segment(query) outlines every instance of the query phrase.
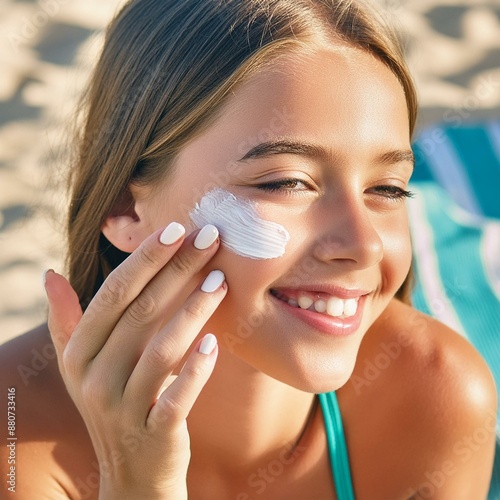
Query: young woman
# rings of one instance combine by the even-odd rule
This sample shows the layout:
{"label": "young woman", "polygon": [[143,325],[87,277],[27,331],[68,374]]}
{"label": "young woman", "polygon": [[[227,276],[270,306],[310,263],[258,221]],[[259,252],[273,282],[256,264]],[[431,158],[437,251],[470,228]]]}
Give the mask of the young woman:
{"label": "young woman", "polygon": [[[87,93],[85,122],[72,172],[68,233],[69,281],[51,270],[43,277],[49,301],[48,323],[8,344],[2,350],[3,399],[15,393],[16,432],[14,487],[18,498],[185,499],[481,499],[486,497],[493,458],[496,393],[490,372],[476,351],[463,338],[409,306],[411,250],[405,203],[413,162],[410,141],[416,114],[415,91],[393,34],[370,9],[356,0],[136,0],[128,3],[110,26],[103,52]],[[9,447],[2,447],[2,465],[9,461]]]}

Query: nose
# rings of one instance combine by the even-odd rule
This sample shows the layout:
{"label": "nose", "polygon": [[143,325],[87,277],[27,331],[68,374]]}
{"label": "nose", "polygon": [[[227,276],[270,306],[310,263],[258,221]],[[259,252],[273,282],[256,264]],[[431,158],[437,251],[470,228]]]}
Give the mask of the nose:
{"label": "nose", "polygon": [[334,203],[325,204],[319,220],[325,221],[324,230],[316,244],[314,254],[317,259],[326,262],[342,262],[354,269],[364,269],[375,265],[382,260],[384,248],[382,240],[377,229],[374,225],[374,216],[365,205],[362,199],[345,198]]}

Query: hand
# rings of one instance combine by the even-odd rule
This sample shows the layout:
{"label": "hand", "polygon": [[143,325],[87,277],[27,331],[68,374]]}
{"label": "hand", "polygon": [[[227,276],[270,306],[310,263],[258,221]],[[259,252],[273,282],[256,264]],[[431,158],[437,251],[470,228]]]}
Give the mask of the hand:
{"label": "hand", "polygon": [[45,283],[49,304],[48,326],[57,352],[59,368],[69,393],[86,423],[101,469],[100,498],[117,498],[180,499],[187,498],[186,476],[190,457],[190,447],[186,419],[193,405],[213,370],[218,352],[215,337],[209,334],[195,345],[178,376],[172,374],[201,329],[223,299],[228,289],[221,271],[212,271],[202,286],[197,287],[180,306],[176,304],[188,285],[216,253],[219,246],[217,229],[210,225],[200,231],[195,242],[195,232],[185,238],[182,226],[173,222],[163,233],[159,231],[148,238],[117,268],[110,274],[83,314],[75,292],[63,277],[53,272],[46,273]]}

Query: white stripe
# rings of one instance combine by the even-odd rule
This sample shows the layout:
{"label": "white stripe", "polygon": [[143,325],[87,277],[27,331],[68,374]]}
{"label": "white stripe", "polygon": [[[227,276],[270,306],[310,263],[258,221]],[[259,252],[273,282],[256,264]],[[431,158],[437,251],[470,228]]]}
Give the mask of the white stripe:
{"label": "white stripe", "polygon": [[[441,128],[440,134],[435,132],[440,129],[433,128],[427,130],[422,133],[418,141],[423,146],[422,149],[426,156],[426,160],[431,170],[438,181],[452,196],[462,207],[474,214],[479,215],[483,214],[470,183],[465,169],[450,140]],[[428,146],[432,146],[431,151]],[[439,136],[439,140],[435,139]]]}
{"label": "white stripe", "polygon": [[490,221],[484,225],[484,230],[481,242],[481,258],[482,258],[485,275],[490,285],[498,300],[500,300],[500,222],[496,221]]}
{"label": "white stripe", "polygon": [[413,249],[423,292],[432,315],[465,337],[467,336],[463,327],[447,295],[440,276],[437,256],[435,251],[434,238],[431,227],[426,217],[423,198],[425,193],[418,191],[413,184],[412,190],[417,191],[416,197],[409,201],[408,206],[412,236]]}

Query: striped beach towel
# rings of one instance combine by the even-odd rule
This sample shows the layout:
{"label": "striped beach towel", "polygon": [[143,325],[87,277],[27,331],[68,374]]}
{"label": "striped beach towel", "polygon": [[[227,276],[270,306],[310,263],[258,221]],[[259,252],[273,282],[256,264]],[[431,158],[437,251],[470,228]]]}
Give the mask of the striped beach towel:
{"label": "striped beach towel", "polygon": [[461,125],[460,127],[442,126],[431,127],[422,132],[414,144],[414,151],[417,165],[412,180],[417,181],[423,181],[434,180],[446,190],[456,202],[460,206],[472,214],[500,219],[500,119],[481,123]]}
{"label": "striped beach towel", "polygon": [[[413,296],[415,307],[447,324],[469,340],[483,356],[493,373],[497,385],[500,389],[500,121],[452,127],[434,127],[422,132],[414,146],[417,162],[411,188],[417,195],[408,202],[414,252],[414,261],[417,283]],[[497,441],[494,471],[488,500],[500,500],[500,422],[497,418]]]}

